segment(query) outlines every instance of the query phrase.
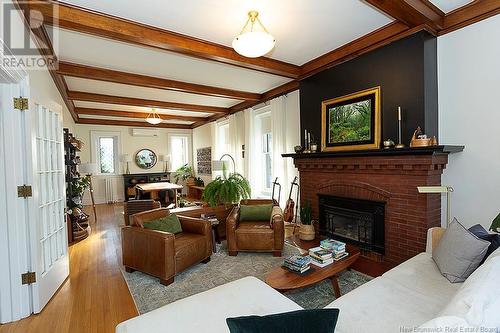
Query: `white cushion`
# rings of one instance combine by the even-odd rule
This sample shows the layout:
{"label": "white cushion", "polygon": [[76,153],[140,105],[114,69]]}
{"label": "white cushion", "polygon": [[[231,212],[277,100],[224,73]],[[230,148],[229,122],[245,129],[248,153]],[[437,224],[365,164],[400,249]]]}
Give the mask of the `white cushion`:
{"label": "white cushion", "polygon": [[387,272],[383,276],[402,286],[415,291],[430,298],[437,299],[444,307],[460,288],[463,283],[451,283],[441,274],[430,253],[425,252],[419,254]]}
{"label": "white cushion", "polygon": [[443,277],[432,259],[431,253],[422,253],[410,259],[379,277],[359,287],[329,304],[326,308],[340,308],[340,313],[335,333],[368,332],[382,333],[399,332],[401,327],[416,327],[436,317],[437,315],[456,293],[461,284],[453,284]]}
{"label": "white cushion", "polygon": [[471,326],[478,327],[500,327],[500,289],[499,285],[500,269],[500,253],[494,252],[476,271],[469,276],[455,296],[441,313],[443,315],[457,316],[465,319]]}
{"label": "white cushion", "polygon": [[229,332],[225,318],[252,315],[265,315],[293,311],[302,309],[301,307],[266,284],[255,277],[246,277],[180,300],[119,324],[116,328],[116,333],[154,333],[158,332],[169,333],[191,333],[195,332],[216,333]]}
{"label": "white cushion", "polygon": [[456,316],[440,316],[442,317],[437,317],[419,326],[417,332],[474,332],[474,330],[465,330],[468,329],[473,329],[464,319]]}

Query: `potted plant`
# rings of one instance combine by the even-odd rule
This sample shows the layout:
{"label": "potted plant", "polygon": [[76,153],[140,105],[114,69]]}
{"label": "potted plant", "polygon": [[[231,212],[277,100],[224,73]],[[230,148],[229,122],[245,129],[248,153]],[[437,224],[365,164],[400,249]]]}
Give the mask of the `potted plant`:
{"label": "potted plant", "polygon": [[179,180],[185,181],[187,183],[186,184],[190,185],[194,184],[194,173],[192,167],[187,164],[185,164],[177,169],[175,172],[175,183],[178,184]]}
{"label": "potted plant", "polygon": [[240,173],[231,173],[228,177],[225,168],[222,176],[218,176],[215,180],[206,185],[202,198],[205,201],[212,207],[223,204],[228,205],[236,204],[241,200],[250,198],[251,192],[249,183]]}
{"label": "potted plant", "polygon": [[302,240],[315,240],[315,231],[312,218],[312,210],[310,202],[306,201],[303,206],[300,207],[300,220],[301,224],[299,230],[299,238]]}
{"label": "potted plant", "polygon": [[71,185],[72,187],[72,196],[71,200],[75,206],[76,207],[82,208],[83,206],[82,201],[82,197],[87,188],[90,186],[90,175],[87,175],[73,181]]}

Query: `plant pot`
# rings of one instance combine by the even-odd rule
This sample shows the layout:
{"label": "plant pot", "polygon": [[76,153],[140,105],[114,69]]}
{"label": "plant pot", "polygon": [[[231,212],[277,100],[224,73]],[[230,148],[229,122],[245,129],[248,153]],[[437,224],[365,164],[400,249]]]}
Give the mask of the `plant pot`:
{"label": "plant pot", "polygon": [[314,225],[307,225],[301,224],[299,230],[299,239],[307,241],[314,240],[315,238],[315,230]]}
{"label": "plant pot", "polygon": [[195,181],[194,177],[191,177],[186,180],[186,184],[190,186],[195,186]]}

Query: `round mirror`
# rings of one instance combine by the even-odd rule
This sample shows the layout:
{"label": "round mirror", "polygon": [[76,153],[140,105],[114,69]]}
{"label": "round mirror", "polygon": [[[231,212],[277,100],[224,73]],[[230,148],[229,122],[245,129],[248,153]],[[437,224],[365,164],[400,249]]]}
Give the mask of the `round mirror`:
{"label": "round mirror", "polygon": [[135,157],[135,161],[138,167],[142,169],[150,169],[154,167],[156,165],[157,161],[157,156],[152,150],[148,149],[143,149],[139,151],[138,151]]}

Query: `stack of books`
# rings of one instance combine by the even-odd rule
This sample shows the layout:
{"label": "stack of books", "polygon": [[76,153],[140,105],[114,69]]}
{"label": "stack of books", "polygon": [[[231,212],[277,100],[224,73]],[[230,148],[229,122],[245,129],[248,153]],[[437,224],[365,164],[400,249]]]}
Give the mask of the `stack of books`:
{"label": "stack of books", "polygon": [[346,251],[346,243],[331,239],[325,239],[320,242],[320,247],[324,249],[332,252],[332,257],[334,261],[337,261],[349,255]]}
{"label": "stack of books", "polygon": [[283,266],[294,272],[301,273],[303,273],[310,269],[311,258],[308,256],[303,256],[293,255],[288,257],[287,257],[284,262]]}
{"label": "stack of books", "polygon": [[333,263],[334,262],[333,258],[333,254],[331,251],[324,249],[321,247],[316,247],[309,249],[309,255],[311,259],[311,263],[319,267],[324,267]]}

